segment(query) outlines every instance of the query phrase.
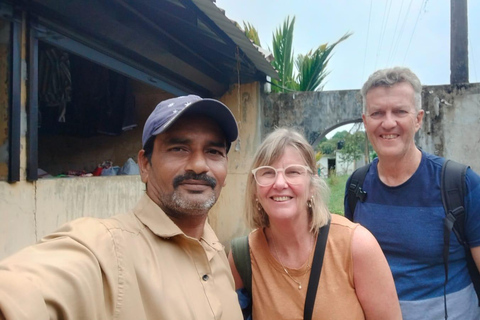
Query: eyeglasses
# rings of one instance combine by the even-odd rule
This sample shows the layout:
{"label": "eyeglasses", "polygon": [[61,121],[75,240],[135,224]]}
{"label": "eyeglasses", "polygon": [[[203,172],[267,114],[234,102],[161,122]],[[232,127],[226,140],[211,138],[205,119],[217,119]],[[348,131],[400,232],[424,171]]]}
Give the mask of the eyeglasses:
{"label": "eyeglasses", "polygon": [[277,169],[273,167],[269,166],[262,166],[252,170],[252,173],[258,185],[263,186],[269,186],[273,184],[276,180],[277,176],[279,172],[283,172],[284,177],[287,183],[294,185],[302,183],[304,181],[303,179],[307,173],[311,173],[311,169],[307,166],[295,164],[293,164],[281,169]]}

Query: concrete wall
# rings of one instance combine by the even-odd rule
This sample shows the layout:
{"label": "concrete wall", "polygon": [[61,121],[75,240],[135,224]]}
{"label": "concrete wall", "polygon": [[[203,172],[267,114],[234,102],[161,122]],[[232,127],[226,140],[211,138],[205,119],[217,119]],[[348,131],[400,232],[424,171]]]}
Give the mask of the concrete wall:
{"label": "concrete wall", "polygon": [[423,88],[423,109],[426,111],[422,128],[416,138],[417,143],[426,151],[470,165],[477,173],[480,173],[480,83],[473,84],[448,86],[428,86]]}
{"label": "concrete wall", "polygon": [[361,118],[361,100],[357,90],[343,90],[341,91],[307,92],[283,93],[274,93],[262,96],[263,112],[264,121],[263,131],[264,135],[270,132],[277,126],[281,126],[293,127],[304,133],[308,141],[313,144],[325,130],[343,122]]}
{"label": "concrete wall", "polygon": [[[422,127],[416,136],[416,144],[427,152],[442,156],[470,165],[476,172],[480,172],[480,98],[480,83],[461,85],[424,86],[422,91],[423,103],[422,108],[426,111]],[[317,145],[320,138],[334,127],[342,123],[350,123],[361,117],[362,109],[362,101],[358,90],[292,93],[273,94],[262,96],[263,110],[263,136],[278,126],[292,126],[304,133],[311,144]]]}
{"label": "concrete wall", "polygon": [[[0,259],[26,246],[34,243],[66,222],[83,216],[106,217],[127,211],[133,207],[145,190],[139,176],[90,177],[40,179],[35,182],[25,182],[25,168],[26,158],[25,137],[22,135],[22,162],[21,171],[22,181],[11,184],[0,180],[0,242]],[[226,185],[219,200],[210,213],[209,220],[224,245],[228,246],[230,239],[234,236],[244,234],[248,231],[243,222],[244,193],[246,180],[251,158],[260,141],[259,110],[259,84],[248,84],[234,88],[221,99],[231,110],[239,121],[240,136],[229,153],[229,172]],[[152,103],[154,107],[159,100],[158,94],[141,87],[146,91],[137,91],[137,95],[147,103]],[[139,136],[135,144],[139,149],[141,145]],[[142,93],[151,93],[143,96]]]}

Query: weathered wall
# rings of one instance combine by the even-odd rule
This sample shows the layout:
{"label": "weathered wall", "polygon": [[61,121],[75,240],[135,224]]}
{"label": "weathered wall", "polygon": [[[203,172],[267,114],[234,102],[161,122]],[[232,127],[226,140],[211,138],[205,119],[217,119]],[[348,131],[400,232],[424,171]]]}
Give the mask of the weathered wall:
{"label": "weathered wall", "polygon": [[[0,259],[26,246],[34,243],[66,222],[83,216],[106,217],[127,211],[133,207],[145,190],[139,176],[120,176],[106,177],[41,179],[33,183],[25,181],[25,166],[26,158],[25,137],[22,136],[22,181],[11,184],[0,180]],[[229,153],[229,172],[226,185],[219,200],[210,213],[209,220],[223,244],[228,246],[231,237],[247,233],[243,220],[244,193],[247,174],[251,158],[260,141],[259,90],[259,84],[249,84],[234,88],[221,99],[231,110],[239,122],[240,136]],[[147,90],[147,94],[140,90],[144,103],[158,103],[160,96]],[[138,150],[141,146],[139,135],[138,140],[133,142]]]}
{"label": "weathered wall", "polygon": [[[421,129],[416,136],[416,144],[426,151],[468,164],[476,171],[480,173],[480,148],[478,148],[480,141],[480,83],[452,86],[448,85],[438,86],[424,86],[422,91],[423,103],[422,107],[425,111],[424,121]],[[271,94],[262,96],[263,112],[263,135],[269,133],[277,126],[289,126],[294,127],[303,132],[311,144],[317,145],[321,137],[340,124],[345,123],[351,123],[361,118],[362,108],[362,101],[358,90],[314,92]]]}
{"label": "weathered wall", "polygon": [[339,124],[361,118],[361,99],[357,90],[342,90],[340,91],[308,92],[282,93],[275,93],[262,96],[262,100],[264,123],[263,134],[265,135],[270,132],[276,127],[293,127],[304,133],[308,141],[313,144],[320,136],[327,129]]}
{"label": "weathered wall", "polygon": [[416,138],[417,144],[426,151],[470,165],[476,172],[480,173],[480,83],[462,85],[430,86],[424,87],[422,94],[425,114],[422,128]]}

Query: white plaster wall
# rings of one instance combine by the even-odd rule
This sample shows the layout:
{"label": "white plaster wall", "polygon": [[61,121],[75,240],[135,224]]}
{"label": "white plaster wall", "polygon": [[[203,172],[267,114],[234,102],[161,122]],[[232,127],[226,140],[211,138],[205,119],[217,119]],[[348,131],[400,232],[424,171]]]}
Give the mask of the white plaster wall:
{"label": "white plaster wall", "polygon": [[12,184],[0,181],[0,259],[17,250],[35,242],[36,240],[35,218],[34,214],[35,210],[35,194],[34,185],[23,181]]}
{"label": "white plaster wall", "polygon": [[446,107],[445,115],[443,121],[445,153],[444,156],[462,163],[470,165],[473,170],[480,174],[480,161],[471,161],[474,159],[479,159],[480,155],[480,94],[470,94],[468,95],[457,95],[452,107]]}
{"label": "white plaster wall", "polygon": [[23,181],[13,184],[0,181],[0,259],[26,246],[34,243],[66,222],[83,216],[106,217],[125,212],[132,208],[144,191],[144,187],[139,175],[131,176],[76,178],[46,179],[31,183]]}

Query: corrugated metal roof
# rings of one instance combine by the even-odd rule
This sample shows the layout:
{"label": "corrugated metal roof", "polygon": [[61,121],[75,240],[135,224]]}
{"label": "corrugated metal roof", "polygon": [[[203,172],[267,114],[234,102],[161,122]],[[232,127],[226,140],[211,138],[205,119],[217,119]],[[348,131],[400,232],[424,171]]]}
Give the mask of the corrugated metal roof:
{"label": "corrugated metal roof", "polygon": [[215,23],[234,41],[250,60],[254,63],[257,68],[265,74],[273,78],[278,78],[277,73],[272,66],[267,60],[263,53],[260,52],[245,35],[231,20],[227,18],[223,11],[216,6],[211,0],[192,0],[195,4],[201,10]]}
{"label": "corrugated metal roof", "polygon": [[67,1],[49,0],[14,0],[19,6],[42,24],[59,35],[93,48],[99,52],[140,70],[165,84],[165,91],[173,86],[184,92],[196,93],[202,96],[221,96],[236,82],[246,83],[256,81],[264,81],[267,75],[275,79],[278,75],[265,57],[250,41],[238,27],[210,0],[71,0]]}

